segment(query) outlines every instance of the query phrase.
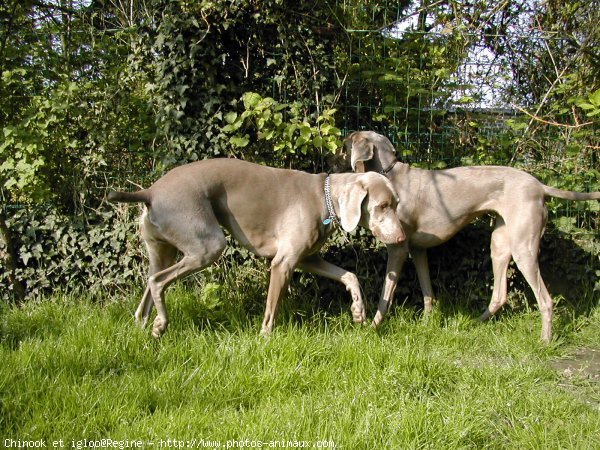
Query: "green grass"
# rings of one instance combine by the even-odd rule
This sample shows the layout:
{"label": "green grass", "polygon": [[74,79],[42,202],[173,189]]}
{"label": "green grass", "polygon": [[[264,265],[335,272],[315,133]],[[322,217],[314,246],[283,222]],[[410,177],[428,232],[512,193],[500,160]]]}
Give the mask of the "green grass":
{"label": "green grass", "polygon": [[28,303],[22,307],[4,306],[0,311],[0,437],[24,440],[44,439],[48,445],[61,438],[67,448],[80,439],[144,440],[159,448],[159,439],[220,441],[224,448],[229,440],[280,441],[333,441],[337,448],[360,449],[385,448],[578,448],[600,448],[600,393],[596,380],[569,379],[569,387],[549,362],[569,354],[574,348],[600,344],[600,310],[596,307],[579,316],[561,310],[555,321],[556,340],[550,346],[539,343],[540,318],[537,311],[504,314],[489,323],[479,324],[469,315],[456,311],[437,312],[426,322],[410,308],[397,307],[380,331],[352,325],[349,312],[334,314],[284,309],[274,333],[268,340],[259,336],[261,314],[233,300],[230,305],[217,301],[218,289],[207,296],[175,287],[167,296],[173,322],[161,341],[152,340],[148,329],[140,330],[131,319],[138,297],[103,302],[61,296]]}

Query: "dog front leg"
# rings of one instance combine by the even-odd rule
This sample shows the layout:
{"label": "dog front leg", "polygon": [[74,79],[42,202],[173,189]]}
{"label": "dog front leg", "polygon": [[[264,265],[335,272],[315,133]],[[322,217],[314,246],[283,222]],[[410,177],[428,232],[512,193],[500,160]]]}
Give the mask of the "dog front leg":
{"label": "dog front leg", "polygon": [[385,317],[385,315],[392,303],[394,293],[403,265],[406,260],[408,253],[408,248],[406,243],[399,245],[387,245],[388,256],[386,274],[385,280],[378,306],[378,309],[373,321],[373,326],[379,326]]}
{"label": "dog front leg", "polygon": [[424,312],[427,314],[432,312],[434,299],[433,296],[433,290],[431,282],[427,253],[426,249],[422,248],[411,248],[410,252],[414,262],[416,270],[424,301]]}
{"label": "dog front leg", "polygon": [[357,276],[353,273],[326,261],[318,255],[312,255],[301,261],[298,267],[302,270],[340,282],[345,285],[347,291],[351,294],[352,300],[352,304],[351,309],[354,322],[363,324],[366,320],[366,309],[364,304],[359,282]]}
{"label": "dog front leg", "polygon": [[284,294],[289,284],[295,265],[294,263],[286,258],[280,258],[276,256],[271,263],[270,280],[266,305],[262,327],[261,334],[265,336],[269,335],[272,331],[274,325],[274,321],[280,305],[281,298]]}

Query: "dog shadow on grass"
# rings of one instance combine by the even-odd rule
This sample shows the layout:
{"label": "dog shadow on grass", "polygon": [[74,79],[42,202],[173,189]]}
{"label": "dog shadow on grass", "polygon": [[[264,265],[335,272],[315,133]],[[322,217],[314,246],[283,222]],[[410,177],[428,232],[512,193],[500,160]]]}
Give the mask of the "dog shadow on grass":
{"label": "dog shadow on grass", "polygon": [[[230,330],[259,327],[264,310],[269,280],[269,261],[233,253],[222,258],[216,267],[184,281],[183,285],[192,292],[188,300],[178,302],[183,318],[201,330],[218,327]],[[432,282],[437,301],[435,305],[442,317],[449,318],[458,315],[476,320],[487,307],[492,293],[493,277],[489,246],[491,227],[482,220],[464,229],[448,242],[428,250],[429,263]],[[555,302],[555,332],[560,333],[573,317],[588,316],[598,305],[599,297],[597,273],[600,269],[598,255],[569,235],[553,230],[542,239],[539,261],[543,277]],[[320,277],[296,271],[280,307],[277,323],[292,323],[299,326],[327,321],[351,321],[350,305],[352,299],[342,284]],[[363,236],[352,241],[329,244],[322,254],[326,260],[357,274],[361,285],[366,306],[368,321],[374,316],[385,276],[387,256],[386,248],[373,240]],[[413,310],[416,319],[421,315],[423,304],[422,295],[414,267],[409,257],[405,264],[395,294],[391,314],[398,308]],[[515,314],[538,309],[533,293],[512,261],[508,273],[509,303],[497,314]]]}
{"label": "dog shadow on grass", "polygon": [[[489,304],[494,282],[490,252],[491,225],[482,220],[462,230],[454,238],[443,244],[428,250],[429,265],[432,283],[437,301],[435,306],[443,317],[462,315],[476,320]],[[560,333],[561,327],[568,327],[573,317],[588,316],[600,303],[600,260],[597,255],[600,244],[600,236],[587,236],[583,239],[552,229],[542,239],[539,259],[542,276],[555,302],[555,330]],[[385,276],[387,255],[385,248],[372,243],[332,248],[326,258],[330,261],[357,273],[365,296],[369,318],[374,316]],[[517,314],[538,308],[533,292],[512,260],[508,273],[508,302],[497,315],[509,313]],[[410,257],[404,265],[395,293],[391,314],[397,308],[409,308],[420,314],[423,308],[423,298],[414,266]],[[318,287],[319,307],[331,314],[343,314],[348,312],[349,302],[343,286],[322,279],[317,281]]]}

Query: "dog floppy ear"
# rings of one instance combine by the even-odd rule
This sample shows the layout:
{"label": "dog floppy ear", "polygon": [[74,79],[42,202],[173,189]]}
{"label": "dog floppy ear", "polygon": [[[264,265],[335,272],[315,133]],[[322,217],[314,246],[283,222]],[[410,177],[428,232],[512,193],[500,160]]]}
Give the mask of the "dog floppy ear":
{"label": "dog floppy ear", "polygon": [[[357,171],[357,162],[367,161],[373,158],[374,154],[374,145],[370,140],[360,136],[356,133],[353,133],[346,138],[345,145],[347,154],[351,154],[351,167],[353,171]],[[364,164],[362,168],[364,172]]]}
{"label": "dog floppy ear", "polygon": [[340,217],[341,227],[347,232],[352,232],[357,227],[361,217],[362,211],[361,212],[362,203],[367,195],[367,191],[359,181],[345,185],[338,199],[338,203],[340,208]]}

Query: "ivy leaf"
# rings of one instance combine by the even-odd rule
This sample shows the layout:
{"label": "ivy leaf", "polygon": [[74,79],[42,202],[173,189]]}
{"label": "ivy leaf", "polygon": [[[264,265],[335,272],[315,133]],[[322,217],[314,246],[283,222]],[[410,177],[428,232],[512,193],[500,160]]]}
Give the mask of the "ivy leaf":
{"label": "ivy leaf", "polygon": [[247,135],[243,135],[245,136],[234,136],[230,138],[230,143],[236,147],[245,147],[248,145],[249,141],[249,136]]}
{"label": "ivy leaf", "polygon": [[327,141],[325,147],[326,145],[327,149],[331,151],[331,152],[335,152],[338,148],[339,147],[337,142],[335,141]]}
{"label": "ivy leaf", "polygon": [[225,115],[225,120],[228,124],[232,124],[237,119],[238,115],[236,112],[230,112]]}
{"label": "ivy leaf", "polygon": [[26,252],[22,252],[20,255],[24,265],[27,266],[28,262],[31,258],[33,256],[31,252],[27,251]]}
{"label": "ivy leaf", "polygon": [[190,87],[186,84],[181,84],[177,86],[175,86],[175,90],[179,95],[183,95],[183,93]]}
{"label": "ivy leaf", "polygon": [[304,142],[307,142],[310,138],[312,134],[311,129],[309,126],[303,125],[300,128],[300,132],[302,139],[303,137]]}
{"label": "ivy leaf", "polygon": [[259,94],[252,92],[248,92],[243,95],[242,99],[246,110],[253,109],[257,106],[262,99],[262,98]]}

